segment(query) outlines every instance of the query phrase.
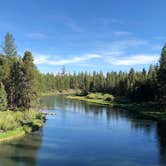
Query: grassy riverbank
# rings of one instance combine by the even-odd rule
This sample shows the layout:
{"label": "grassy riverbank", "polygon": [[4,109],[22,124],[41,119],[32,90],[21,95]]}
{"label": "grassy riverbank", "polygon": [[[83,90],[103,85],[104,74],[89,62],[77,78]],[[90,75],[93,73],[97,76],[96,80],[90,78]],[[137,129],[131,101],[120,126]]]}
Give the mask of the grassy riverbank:
{"label": "grassy riverbank", "polygon": [[[86,96],[72,95],[67,96],[67,99],[73,99],[77,100],[84,101],[91,103],[106,105],[113,105],[113,103],[114,97],[112,95],[106,94],[102,95],[101,93],[91,93]],[[106,98],[110,98],[110,101],[112,98],[112,101],[111,102],[106,100],[108,99]]]}
{"label": "grassy riverbank", "polygon": [[166,112],[164,107],[161,107],[159,103],[155,102],[134,103],[128,101],[127,99],[123,98],[116,98],[109,94],[94,93],[90,93],[86,96],[72,95],[67,96],[67,99],[77,100],[84,101],[91,103],[99,104],[103,105],[107,105],[115,108],[119,108],[124,109],[137,114],[142,118],[151,119],[159,121],[166,121]]}
{"label": "grassy riverbank", "polygon": [[0,142],[3,141],[5,141],[22,136],[26,134],[27,133],[29,133],[39,129],[39,128],[43,126],[45,119],[44,115],[42,113],[32,110],[28,111],[6,111],[0,112]]}
{"label": "grassy riverbank", "polygon": [[41,96],[45,96],[58,95],[62,94],[63,95],[71,95],[82,92],[78,89],[69,89],[67,90],[59,90],[51,91],[43,92],[42,91]]}

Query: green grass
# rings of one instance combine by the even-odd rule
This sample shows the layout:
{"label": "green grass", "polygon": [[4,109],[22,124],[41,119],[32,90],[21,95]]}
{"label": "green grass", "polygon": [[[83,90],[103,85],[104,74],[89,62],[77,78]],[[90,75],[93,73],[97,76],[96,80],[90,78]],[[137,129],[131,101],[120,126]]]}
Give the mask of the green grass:
{"label": "green grass", "polygon": [[38,129],[44,124],[45,119],[44,115],[39,112],[32,110],[28,110],[30,111],[6,111],[0,112],[0,141],[7,140],[17,137],[18,137],[27,133],[29,133]]}
{"label": "green grass", "polygon": [[20,137],[24,135],[26,134],[24,133],[26,133],[22,127],[18,128],[14,130],[7,131],[3,133],[0,133],[0,142],[5,141],[6,141],[16,138]]}
{"label": "green grass", "polygon": [[[74,99],[78,100],[85,101],[92,103],[106,105],[112,105],[114,100],[114,96],[110,94],[94,93],[90,93],[86,96],[82,96],[72,95],[67,96],[68,99]],[[113,102],[110,102],[111,101]]]}
{"label": "green grass", "polygon": [[103,100],[101,99],[91,99],[81,96],[67,96],[67,99],[72,99],[76,100],[85,101],[91,103],[99,104],[106,105],[110,105],[111,103]]}
{"label": "green grass", "polygon": [[156,102],[152,102],[136,103],[129,102],[127,99],[121,98],[116,98],[109,94],[95,93],[90,93],[86,96],[82,96],[72,95],[67,96],[67,99],[77,100],[84,101],[91,103],[93,103],[103,105],[107,105],[115,108],[119,108],[130,111],[131,112],[139,115],[141,118],[146,119],[152,119],[158,121],[166,121],[166,112],[163,107],[162,109],[160,105],[160,104]]}

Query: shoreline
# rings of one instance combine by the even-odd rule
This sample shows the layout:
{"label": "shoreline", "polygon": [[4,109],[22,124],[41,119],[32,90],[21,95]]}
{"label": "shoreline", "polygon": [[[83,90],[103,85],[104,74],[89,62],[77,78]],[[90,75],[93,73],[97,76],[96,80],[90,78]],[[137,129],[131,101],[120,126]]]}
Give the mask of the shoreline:
{"label": "shoreline", "polygon": [[26,133],[22,128],[18,128],[15,130],[13,130],[5,132],[0,134],[0,144],[2,142],[9,141],[15,139],[16,139],[25,135]]}
{"label": "shoreline", "polygon": [[[12,140],[23,136],[27,134],[31,133],[40,129],[44,124],[46,119],[44,114],[41,113],[37,111],[31,111],[27,113],[26,114],[30,117],[26,117],[27,119],[28,120],[22,119],[20,119],[20,122],[18,119],[14,119],[16,122],[16,120],[19,121],[19,124],[16,125],[19,125],[15,128],[2,131],[2,129],[1,128],[0,137],[0,143],[3,142]],[[13,116],[13,113],[16,113],[12,111],[5,111],[0,113],[1,115],[6,114],[10,114],[7,116]],[[25,112],[18,111],[17,113],[23,115],[21,116],[25,116]],[[7,120],[3,122],[6,123],[7,123]],[[13,124],[8,125],[11,127]]]}
{"label": "shoreline", "polygon": [[72,100],[76,100],[83,101],[90,103],[102,105],[106,105],[114,108],[118,108],[126,110],[139,115],[140,118],[145,119],[154,120],[160,122],[166,122],[166,111],[156,111],[154,110],[159,109],[157,103],[150,102],[142,103],[130,103],[132,102],[126,103],[122,102],[110,101],[106,101],[103,99],[87,98],[87,96],[86,96],[69,95],[65,98]]}
{"label": "shoreline", "polygon": [[81,92],[81,90],[77,89],[67,89],[69,90],[64,90],[60,91],[56,90],[58,91],[49,92],[45,92],[41,93],[40,97],[54,95],[73,95]]}

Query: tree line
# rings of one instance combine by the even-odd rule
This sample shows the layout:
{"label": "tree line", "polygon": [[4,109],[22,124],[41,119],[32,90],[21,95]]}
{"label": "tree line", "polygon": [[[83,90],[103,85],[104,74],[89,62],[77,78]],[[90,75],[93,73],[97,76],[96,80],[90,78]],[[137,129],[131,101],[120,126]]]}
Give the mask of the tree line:
{"label": "tree line", "polygon": [[81,89],[83,93],[94,92],[110,93],[116,96],[125,96],[133,99],[134,100],[154,100],[158,98],[158,90],[157,73],[159,72],[157,64],[156,66],[150,65],[149,69],[147,72],[144,68],[142,71],[135,71],[132,67],[128,73],[126,72],[121,71],[117,72],[107,72],[105,76],[102,71],[98,72],[94,71],[92,74],[85,72],[76,73],[72,74],[64,74],[60,73],[56,75],[49,73],[43,75],[43,83],[45,91],[61,90],[74,89]]}
{"label": "tree line", "polygon": [[116,96],[123,96],[128,98],[134,101],[160,101],[164,102],[166,98],[166,45],[163,47],[160,58],[159,63],[150,66],[148,70],[144,69],[141,71],[135,71],[133,67],[127,72],[120,71],[118,72],[107,72],[105,75],[102,71],[98,72],[94,71],[93,73],[83,72],[75,73],[71,74],[66,72],[65,67],[63,67],[61,72],[55,75],[51,73],[43,74],[38,71],[33,61],[33,57],[31,52],[25,51],[24,56],[19,56],[15,45],[15,41],[11,33],[7,33],[4,40],[2,49],[4,50],[0,55],[0,110],[10,109],[14,110],[19,108],[28,109],[35,104],[36,99],[39,97],[41,92],[50,92],[66,90],[71,89],[79,89],[82,91],[82,95],[85,95],[89,92],[95,92],[110,93]]}
{"label": "tree line", "polygon": [[134,101],[159,101],[164,102],[166,98],[166,44],[162,50],[160,59],[158,63],[154,65],[150,65],[148,71],[144,68],[140,71],[136,71],[132,68],[127,72],[120,71],[118,72],[107,72],[105,75],[102,71],[98,72],[94,71],[92,74],[87,72],[83,72],[75,73],[71,74],[66,72],[64,67],[62,68],[62,72],[55,75],[50,73],[42,74],[43,90],[48,91],[60,90],[59,91],[70,89],[78,89],[82,90],[82,93],[86,95],[89,92],[95,92],[110,93],[116,96],[123,96],[128,98]]}

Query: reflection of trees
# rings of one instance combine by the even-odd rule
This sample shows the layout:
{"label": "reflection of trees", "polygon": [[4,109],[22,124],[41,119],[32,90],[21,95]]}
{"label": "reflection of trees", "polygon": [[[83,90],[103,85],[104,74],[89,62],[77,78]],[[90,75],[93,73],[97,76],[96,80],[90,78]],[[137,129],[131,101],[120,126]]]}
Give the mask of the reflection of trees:
{"label": "reflection of trees", "polygon": [[56,98],[56,96],[44,96],[41,100],[42,105],[45,107],[49,108],[53,108],[55,104]]}
{"label": "reflection of trees", "polygon": [[40,147],[42,140],[41,132],[35,134],[35,133],[28,135],[25,136],[21,138],[4,143],[1,143],[0,146],[0,157],[1,155],[0,165],[9,166],[16,166],[20,165],[29,166],[35,166],[36,164],[36,160],[38,151]]}
{"label": "reflection of trees", "polygon": [[158,123],[157,128],[157,133],[159,144],[160,151],[160,155],[161,159],[160,158],[161,162],[161,165],[165,166],[166,164],[166,122],[161,122],[163,123]]}
{"label": "reflection of trees", "polygon": [[68,106],[73,110],[76,112],[84,112],[88,114],[90,113],[90,114],[94,113],[92,114],[97,115],[100,113],[100,115],[103,111],[102,107],[98,105],[90,104],[86,102],[82,101],[70,100],[68,100]]}
{"label": "reflection of trees", "polygon": [[113,120],[118,121],[119,117],[124,116],[122,115],[123,113],[118,109],[107,107],[106,109],[106,113],[107,119],[108,121]]}
{"label": "reflection of trees", "polygon": [[160,153],[160,161],[162,166],[165,166],[166,164],[166,122],[159,123],[158,122],[156,127],[156,123],[151,123],[141,120],[143,121],[134,119],[130,121],[131,123],[132,128],[135,130],[145,130],[143,131],[147,134],[150,134],[152,130],[157,130],[157,134],[156,135],[158,140],[158,144]]}
{"label": "reflection of trees", "polygon": [[66,105],[65,101],[66,103],[65,96],[63,95],[56,95],[58,96],[54,95],[52,96],[46,96],[42,97],[42,99],[40,101],[41,105],[47,108],[53,109],[53,108],[57,107],[61,107],[61,108],[65,109]]}
{"label": "reflection of trees", "polygon": [[135,130],[143,130],[146,134],[150,134],[152,130],[155,130],[156,123],[154,122],[150,123],[150,121],[147,121],[139,119],[130,119],[131,124],[131,128]]}
{"label": "reflection of trees", "polygon": [[[77,112],[81,112],[88,115],[91,115],[98,118],[102,117],[103,118],[107,120],[108,124],[112,124],[109,122],[114,121],[121,121],[130,126],[132,130],[144,132],[144,134],[148,135],[152,133],[155,133],[156,129],[156,123],[139,119],[138,115],[129,111],[124,110],[120,109],[115,109],[110,107],[98,105],[97,104],[89,103],[83,101],[73,100],[68,100],[64,99],[64,96],[53,96],[49,97],[49,96],[44,99],[45,106],[46,105],[51,108],[59,107],[61,111],[67,110],[71,110]],[[161,165],[166,165],[166,124],[157,124],[157,135],[159,143],[160,152],[161,160]],[[8,154],[8,156],[14,156],[15,155],[12,155],[16,153],[15,158],[11,159],[12,160],[16,161],[20,160],[20,162],[24,160],[24,161],[27,160],[28,165],[35,165],[35,153],[34,151],[34,155],[26,155],[16,154],[19,153],[17,147],[14,152],[9,149],[12,147],[8,146],[9,148],[8,150],[6,146],[6,151],[4,154]],[[33,142],[31,147],[28,143],[29,149],[33,149]],[[25,142],[24,146],[22,149],[27,149],[27,147],[25,147],[25,144],[28,145]],[[9,154],[10,150],[11,151],[11,155]],[[37,146],[36,148],[36,154],[37,152]],[[0,153],[1,157],[3,154],[1,156],[1,151],[0,149]],[[5,164],[10,166],[8,163]],[[24,150],[21,151],[24,153]],[[40,146],[40,142],[39,144],[38,146]],[[0,148],[1,149],[1,145]]]}

